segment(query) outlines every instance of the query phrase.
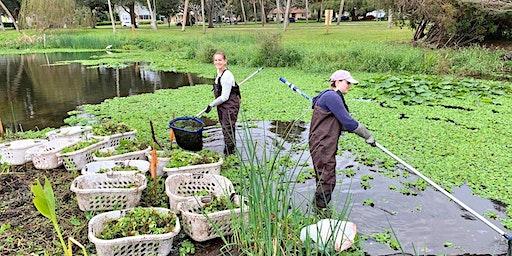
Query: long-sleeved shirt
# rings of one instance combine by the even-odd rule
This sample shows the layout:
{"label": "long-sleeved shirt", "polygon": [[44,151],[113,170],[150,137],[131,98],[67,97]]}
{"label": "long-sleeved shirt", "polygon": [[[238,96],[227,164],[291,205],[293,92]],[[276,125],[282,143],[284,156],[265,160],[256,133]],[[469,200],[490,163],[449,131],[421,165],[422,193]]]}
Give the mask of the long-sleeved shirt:
{"label": "long-sleeved shirt", "polygon": [[359,123],[352,118],[346,107],[343,97],[336,92],[332,90],[325,90],[313,99],[313,106],[317,105],[326,111],[331,112],[342,126],[343,130],[347,131],[352,132],[358,127]]}
{"label": "long-sleeved shirt", "polygon": [[218,106],[228,100],[231,92],[232,87],[235,86],[235,80],[233,75],[231,71],[229,70],[225,70],[223,74],[222,73],[217,75],[215,79],[216,83],[218,83],[220,78],[220,82],[222,90],[222,91],[221,95],[211,102],[210,105],[212,107]]}

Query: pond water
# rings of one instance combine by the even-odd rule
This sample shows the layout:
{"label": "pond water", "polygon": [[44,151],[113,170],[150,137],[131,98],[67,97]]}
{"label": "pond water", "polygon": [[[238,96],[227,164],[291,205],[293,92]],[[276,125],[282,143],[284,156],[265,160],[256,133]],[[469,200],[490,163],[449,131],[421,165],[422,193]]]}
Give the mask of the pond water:
{"label": "pond water", "polygon": [[119,97],[152,92],[159,89],[170,88],[175,88],[197,84],[207,84],[212,83],[210,79],[201,78],[193,74],[155,71],[150,70],[143,64],[135,63],[125,68],[86,67],[79,64],[59,65],[53,65],[59,61],[86,59],[99,53],[87,53],[61,53],[0,56],[0,117],[5,127],[14,130],[25,130],[49,127],[58,127],[62,125],[68,111],[74,110],[78,105],[99,103],[108,98]]}
{"label": "pond water", "polygon": [[[412,174],[407,177],[388,178],[373,167],[366,166],[355,161],[355,156],[347,151],[337,157],[337,171],[350,168],[357,173],[350,179],[341,174],[337,175],[337,183],[331,204],[337,209],[341,210],[347,198],[351,198],[349,220],[357,225],[358,233],[366,236],[392,228],[405,252],[412,255],[505,255],[508,246],[504,238],[439,192],[429,187],[424,191],[419,191],[416,196],[402,194],[398,191],[403,186],[401,182],[416,180],[418,177]],[[284,140],[284,152],[291,150],[293,145],[307,146],[308,124],[297,122],[270,121],[272,122],[252,122],[248,131],[256,145],[265,145],[274,140]],[[470,188],[465,185],[452,190],[452,194],[456,197],[481,214],[490,210],[496,213],[499,219],[506,216],[504,205],[473,195]],[[314,178],[295,185],[293,202],[295,206],[306,212],[311,212],[310,206],[316,186]],[[207,137],[204,142],[205,147],[221,152],[223,148],[222,132],[217,125],[206,128]],[[398,254],[401,252],[393,250],[387,245],[379,243],[370,238],[363,242],[363,250],[369,255],[387,255]],[[292,157],[300,164],[306,162],[310,165],[304,169],[313,168],[307,147],[292,152]],[[364,189],[360,184],[362,175],[372,175],[371,189]],[[238,127],[237,146],[240,150],[243,146],[242,138],[248,130]],[[373,199],[375,207],[362,205],[365,199]],[[489,220],[503,230],[506,230],[498,220]],[[389,190],[390,185],[396,186],[398,190]]]}

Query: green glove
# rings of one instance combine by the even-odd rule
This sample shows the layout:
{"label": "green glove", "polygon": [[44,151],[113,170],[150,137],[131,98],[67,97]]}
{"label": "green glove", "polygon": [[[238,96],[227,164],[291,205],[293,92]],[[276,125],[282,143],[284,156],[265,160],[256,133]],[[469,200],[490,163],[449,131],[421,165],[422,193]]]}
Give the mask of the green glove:
{"label": "green glove", "polygon": [[365,142],[370,145],[374,147],[376,146],[376,142],[369,130],[363,125],[359,123],[358,127],[352,132],[354,133],[365,139]]}

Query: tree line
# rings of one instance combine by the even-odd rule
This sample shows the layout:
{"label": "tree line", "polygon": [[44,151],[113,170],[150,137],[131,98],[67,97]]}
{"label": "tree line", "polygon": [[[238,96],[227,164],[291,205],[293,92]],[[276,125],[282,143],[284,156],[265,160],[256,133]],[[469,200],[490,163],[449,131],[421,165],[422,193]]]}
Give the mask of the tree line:
{"label": "tree line", "polygon": [[[9,16],[13,21],[16,29],[31,27],[41,29],[74,27],[78,26],[95,28],[99,21],[110,21],[114,33],[116,16],[114,6],[118,6],[130,14],[132,29],[136,29],[138,25],[136,21],[137,16],[135,8],[137,4],[146,6],[151,16],[151,27],[157,30],[157,17],[166,17],[170,24],[171,17],[182,13],[180,22],[184,31],[186,25],[190,24],[192,19],[200,17],[203,22],[203,29],[214,27],[214,20],[218,22],[221,17],[235,17],[243,22],[257,22],[264,26],[269,21],[268,14],[273,10],[277,11],[276,22],[282,22],[284,31],[288,26],[291,7],[305,9],[307,23],[311,19],[317,22],[322,22],[324,10],[329,9],[335,10],[336,24],[340,24],[343,13],[348,12],[350,20],[355,21],[369,12],[378,9],[385,10],[388,20],[388,26],[396,25],[414,28],[413,44],[426,44],[432,47],[458,47],[491,40],[512,39],[512,0],[92,0],[0,0],[0,13]],[[3,30],[3,25],[0,19],[0,26]],[[189,14],[194,12],[194,18]]]}

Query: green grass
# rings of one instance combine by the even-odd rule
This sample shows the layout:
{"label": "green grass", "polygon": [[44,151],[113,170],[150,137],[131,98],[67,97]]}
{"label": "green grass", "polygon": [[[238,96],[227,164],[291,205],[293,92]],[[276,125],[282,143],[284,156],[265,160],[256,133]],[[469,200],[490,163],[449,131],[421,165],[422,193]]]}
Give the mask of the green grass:
{"label": "green grass", "polygon": [[[339,26],[332,26],[328,35],[321,24],[313,22],[309,24],[300,23],[292,25],[287,32],[282,34],[283,53],[289,57],[279,61],[272,60],[281,57],[271,54],[272,64],[280,66],[293,66],[304,71],[315,72],[328,72],[340,68],[363,72],[387,72],[441,74],[455,74],[459,75],[495,78],[505,77],[512,69],[512,65],[508,65],[499,58],[505,51],[495,51],[477,47],[459,50],[446,49],[435,50],[413,47],[408,43],[412,35],[412,30],[396,28],[386,29],[386,22],[369,22],[343,23]],[[261,40],[260,35],[275,33],[282,33],[281,27],[275,24],[270,24],[263,27],[251,23],[251,25],[224,26],[219,28],[209,29],[204,35],[200,26],[192,27],[181,33],[178,27],[161,26],[157,32],[145,27],[135,31],[121,29],[114,35],[108,26],[95,29],[51,30],[46,32],[46,37],[35,31],[28,31],[22,36],[13,30],[0,34],[0,54],[51,51],[58,49],[65,51],[74,51],[82,49],[103,49],[108,45],[112,45],[113,49],[133,51],[137,54],[144,55],[149,51],[155,51],[159,54],[172,54],[183,59],[205,59],[204,54],[213,48],[222,49],[227,53],[230,63],[245,67],[256,67],[260,62],[258,57],[269,53],[260,45],[266,40]],[[121,54],[113,58],[123,60],[127,54]],[[100,59],[95,64],[111,64]],[[277,42],[269,42],[273,45]]]}
{"label": "green grass", "polygon": [[[355,86],[346,98],[354,116],[370,128],[379,142],[423,173],[447,189],[467,183],[477,195],[501,201],[508,205],[508,216],[512,218],[512,196],[509,191],[512,184],[510,154],[510,140],[512,133],[510,126],[512,97],[508,94],[497,96],[490,102],[483,101],[480,97],[469,94],[456,98],[444,98],[427,104],[405,105],[385,95],[379,96],[377,101],[359,100],[366,97],[373,87]],[[278,77],[284,76],[311,95],[328,87],[325,81],[334,69],[343,68],[351,70],[356,79],[368,81],[385,73],[400,74],[451,74],[458,76],[480,76],[494,78],[502,76],[512,65],[498,60],[503,51],[492,51],[478,47],[455,49],[432,50],[412,47],[407,44],[412,32],[406,29],[385,29],[385,23],[362,23],[347,23],[331,29],[328,35],[320,24],[293,24],[290,30],[284,34],[282,44],[284,48],[298,51],[302,56],[301,61],[289,67],[268,68],[242,86],[242,111],[246,120],[300,120],[309,121],[311,113],[309,104],[278,81]],[[21,51],[53,51],[60,49],[73,49],[75,45],[87,48],[103,48],[105,44],[114,44],[118,48],[131,50],[109,55],[99,55],[82,63],[90,65],[122,66],[134,61],[144,61],[157,70],[194,72],[210,78],[214,72],[213,65],[204,63],[204,54],[213,45],[226,51],[233,71],[238,82],[256,69],[253,60],[258,52],[259,44],[256,33],[280,31],[276,25],[268,25],[263,28],[255,24],[211,29],[204,35],[198,26],[181,33],[176,27],[163,27],[157,31],[143,29],[133,32],[122,28],[115,37],[107,27],[93,30],[51,31],[47,42],[52,48],[43,48],[41,44],[21,44]],[[121,121],[138,130],[138,136],[146,140],[150,138],[148,121],[153,119],[159,137],[165,141],[167,123],[172,116],[194,115],[212,100],[210,84],[171,90],[160,90],[154,93],[107,100],[102,104],[85,106],[85,111],[96,115],[112,117],[114,121]],[[360,162],[372,164],[376,159],[384,161],[385,168],[392,169],[395,163],[375,148],[369,148],[360,138],[347,134],[340,142],[342,148],[354,152]],[[10,31],[0,34],[0,54],[17,52],[12,43],[18,35]],[[456,106],[471,109],[470,111],[445,107]],[[512,220],[502,221],[512,229]],[[95,45],[93,38],[103,38]],[[207,117],[216,118],[211,112]]]}

